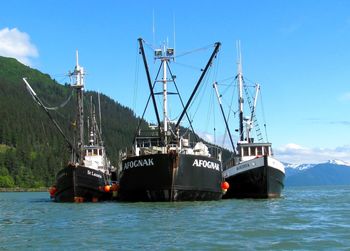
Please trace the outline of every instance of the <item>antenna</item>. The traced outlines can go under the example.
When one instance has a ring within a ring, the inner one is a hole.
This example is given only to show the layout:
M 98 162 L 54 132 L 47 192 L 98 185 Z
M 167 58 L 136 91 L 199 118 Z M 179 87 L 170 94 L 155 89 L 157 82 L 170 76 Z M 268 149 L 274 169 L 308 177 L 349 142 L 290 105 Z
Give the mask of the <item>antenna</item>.
M 174 46 L 174 51 L 173 60 L 175 61 L 176 46 L 176 35 L 175 31 L 176 33 L 175 26 L 175 15 L 173 12 L 173 37 L 174 43 L 173 48 Z
M 99 128 L 101 136 L 102 136 L 102 132 L 101 117 L 101 107 L 100 96 L 100 92 L 98 92 L 98 98 L 99 112 L 99 120 L 100 124 L 99 122 Z
M 242 62 L 241 49 L 240 40 L 238 40 L 236 41 L 237 55 L 237 67 L 238 73 L 242 74 Z
M 153 40 L 153 46 L 155 46 L 155 13 L 153 8 L 153 18 L 152 23 L 153 21 L 152 26 Z
M 243 80 L 242 71 L 241 56 L 241 52 L 240 43 L 239 39 L 236 43 L 237 49 L 237 73 L 239 100 L 238 98 L 239 112 L 239 135 L 240 141 L 244 141 L 243 124 Z
M 79 56 L 78 49 L 76 49 L 76 67 L 79 68 Z M 78 70 L 78 69 L 77 68 L 77 70 Z

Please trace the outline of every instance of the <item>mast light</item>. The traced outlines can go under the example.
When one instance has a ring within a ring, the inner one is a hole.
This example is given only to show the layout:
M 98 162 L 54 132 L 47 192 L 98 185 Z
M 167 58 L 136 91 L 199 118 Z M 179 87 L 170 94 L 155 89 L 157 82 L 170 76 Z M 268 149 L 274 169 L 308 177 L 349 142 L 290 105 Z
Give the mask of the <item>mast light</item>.
M 160 49 L 155 49 L 154 53 L 155 57 L 158 57 L 156 58 L 161 57 L 162 57 L 162 50 Z
M 174 49 L 172 48 L 167 48 L 166 53 L 167 56 L 173 56 L 174 54 Z

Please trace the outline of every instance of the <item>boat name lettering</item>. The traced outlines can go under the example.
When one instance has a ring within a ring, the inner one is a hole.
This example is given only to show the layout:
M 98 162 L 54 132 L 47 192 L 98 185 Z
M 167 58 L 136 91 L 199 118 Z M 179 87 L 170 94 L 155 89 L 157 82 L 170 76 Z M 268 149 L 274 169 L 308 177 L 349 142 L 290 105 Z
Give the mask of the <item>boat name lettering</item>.
M 220 168 L 219 164 L 214 162 L 205 160 L 201 160 L 195 159 L 192 166 L 202 167 L 212 169 L 219 171 L 220 169 Z
M 153 159 L 151 158 L 147 159 L 143 159 L 131 161 L 125 163 L 124 166 L 124 170 L 126 170 L 130 168 L 138 167 L 149 166 L 153 166 L 154 164 Z
M 89 170 L 87 170 L 87 174 L 95 177 L 102 178 L 102 175 Z
M 250 166 L 249 163 L 245 163 L 247 164 L 244 164 L 240 166 L 236 167 L 236 169 L 237 171 L 243 169 L 248 168 Z

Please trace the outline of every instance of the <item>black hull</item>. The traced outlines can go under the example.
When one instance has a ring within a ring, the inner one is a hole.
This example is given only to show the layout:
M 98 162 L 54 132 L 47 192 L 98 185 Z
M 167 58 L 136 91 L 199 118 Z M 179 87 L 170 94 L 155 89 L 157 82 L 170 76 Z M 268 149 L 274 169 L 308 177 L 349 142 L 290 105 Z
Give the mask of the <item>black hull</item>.
M 111 192 L 105 192 L 104 189 L 105 185 L 108 185 L 108 177 L 102 172 L 83 166 L 76 166 L 70 165 L 58 172 L 56 179 L 56 191 L 53 197 L 54 201 L 59 202 L 95 202 L 100 201 L 107 200 L 111 199 Z
M 264 164 L 253 169 L 238 173 L 234 175 L 224 178 L 229 184 L 229 188 L 223 197 L 223 199 L 238 198 L 255 198 L 260 199 L 275 198 L 279 198 L 284 187 L 284 182 L 285 174 L 280 170 L 268 165 L 267 157 L 264 157 Z
M 222 177 L 221 166 L 220 162 L 215 159 L 207 157 L 193 155 L 171 154 L 152 154 L 128 158 L 122 162 L 123 168 L 118 195 L 120 201 L 198 201 L 219 200 L 222 196 L 222 191 L 221 187 Z M 195 165 L 200 163 L 203 165 Z

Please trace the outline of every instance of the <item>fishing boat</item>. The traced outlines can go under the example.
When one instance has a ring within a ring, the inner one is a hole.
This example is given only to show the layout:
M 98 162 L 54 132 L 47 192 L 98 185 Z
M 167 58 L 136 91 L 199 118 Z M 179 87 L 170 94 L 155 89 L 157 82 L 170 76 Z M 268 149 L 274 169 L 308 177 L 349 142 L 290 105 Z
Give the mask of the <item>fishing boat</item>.
M 156 77 L 154 83 L 162 84 L 162 90 L 158 95 L 162 95 L 163 107 L 163 120 L 161 124 L 155 98 L 154 85 L 152 85 L 149 69 L 143 45 L 144 41 L 140 38 L 138 39 L 140 51 L 145 68 L 150 94 L 157 119 L 158 125 L 152 128 L 138 129 L 134 140 L 132 149 L 126 152 L 122 160 L 122 169 L 119 182 L 120 187 L 118 193 L 120 201 L 187 201 L 218 200 L 222 198 L 222 191 L 221 186 L 222 180 L 222 169 L 219 156 L 213 156 L 210 151 L 207 145 L 200 141 L 192 143 L 189 138 L 180 134 L 180 122 L 185 115 L 188 116 L 186 111 L 212 62 L 219 50 L 220 43 L 216 43 L 210 58 L 205 67 L 186 105 L 183 105 L 183 110 L 176 123 L 170 123 L 168 116 L 168 104 L 167 96 L 169 93 L 167 89 L 169 82 L 175 83 L 175 78 L 170 69 L 170 63 L 174 58 L 174 48 L 170 48 L 164 45 L 162 49 L 156 49 L 154 52 L 154 59 L 161 62 L 158 71 L 163 73 L 161 78 Z
M 224 119 L 227 131 L 230 137 L 233 150 L 233 157 L 223 164 L 223 175 L 229 186 L 223 198 L 279 198 L 284 187 L 285 170 L 284 166 L 281 162 L 274 158 L 271 143 L 264 141 L 261 131 L 257 124 L 256 111 L 257 100 L 260 88 L 259 84 L 255 84 L 255 94 L 253 102 L 247 96 L 243 97 L 243 93 L 246 92 L 247 85 L 245 83 L 242 72 L 241 54 L 238 48 L 238 73 L 236 77 L 238 88 L 238 110 L 239 116 L 238 139 L 237 145 L 235 149 L 228 123 L 222 107 L 221 97 L 219 93 L 217 84 L 214 85 Z M 244 100 L 248 100 L 250 116 L 244 116 Z M 252 137 L 252 128 L 256 126 L 256 138 Z
M 57 122 L 51 115 L 47 108 L 36 94 L 26 79 L 23 78 L 27 88 L 33 97 L 45 111 L 67 143 L 72 153 L 71 159 L 67 165 L 57 173 L 55 184 L 49 190 L 51 198 L 56 202 L 95 202 L 103 200 L 109 200 L 112 196 L 110 180 L 112 167 L 106 155 L 105 148 L 103 144 L 101 132 L 97 124 L 94 108 L 91 101 L 90 117 L 87 121 L 88 127 L 88 144 L 84 144 L 85 135 L 84 132 L 84 107 L 83 103 L 84 91 L 84 69 L 78 64 L 78 51 L 76 54 L 76 65 L 74 71 L 68 75 L 75 78 L 75 82 L 72 86 L 76 91 L 77 100 L 76 119 L 76 136 L 75 144 L 65 135 Z

